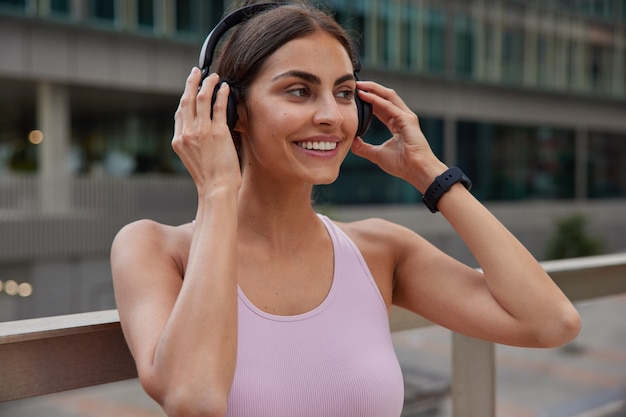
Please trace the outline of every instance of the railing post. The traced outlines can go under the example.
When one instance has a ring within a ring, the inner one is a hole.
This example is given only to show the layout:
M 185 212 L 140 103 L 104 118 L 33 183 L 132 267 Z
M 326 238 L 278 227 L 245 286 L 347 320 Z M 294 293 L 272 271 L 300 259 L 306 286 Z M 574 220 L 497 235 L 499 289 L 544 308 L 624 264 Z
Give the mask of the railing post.
M 495 417 L 495 347 L 493 343 L 471 338 L 457 333 L 452 333 L 452 367 L 453 371 L 452 382 L 452 393 L 453 417 Z

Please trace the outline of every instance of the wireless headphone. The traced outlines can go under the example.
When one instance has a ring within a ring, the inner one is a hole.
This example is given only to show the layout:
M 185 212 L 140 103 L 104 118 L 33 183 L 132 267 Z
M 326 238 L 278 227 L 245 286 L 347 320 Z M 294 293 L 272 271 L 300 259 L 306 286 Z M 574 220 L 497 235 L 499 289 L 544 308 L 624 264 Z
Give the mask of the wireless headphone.
M 251 5 L 243 7 L 234 11 L 223 18 L 213 29 L 209 34 L 203 44 L 199 58 L 199 66 L 202 72 L 200 86 L 204 79 L 208 77 L 214 54 L 216 48 L 219 40 L 228 30 L 250 18 L 272 8 L 280 7 L 282 3 L 271 2 Z M 362 101 L 356 93 L 355 99 L 358 115 L 358 125 L 356 136 L 363 136 L 367 130 L 372 120 L 372 104 Z M 228 96 L 227 113 L 227 123 L 230 129 L 234 130 L 238 118 L 237 111 L 237 101 L 232 93 Z M 211 118 L 212 116 L 212 108 L 215 102 L 217 93 L 221 84 L 226 80 L 220 80 L 213 92 L 211 106 Z M 360 63 L 356 57 L 354 76 L 357 81 L 359 80 L 358 73 L 360 69 Z

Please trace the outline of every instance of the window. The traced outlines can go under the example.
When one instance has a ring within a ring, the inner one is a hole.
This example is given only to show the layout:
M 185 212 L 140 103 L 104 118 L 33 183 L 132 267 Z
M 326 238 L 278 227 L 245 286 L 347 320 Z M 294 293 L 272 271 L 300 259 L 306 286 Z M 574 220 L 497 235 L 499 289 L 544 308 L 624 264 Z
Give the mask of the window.
M 72 141 L 73 161 L 72 168 L 75 174 L 94 175 L 105 175 L 117 177 L 150 173 L 169 173 L 185 169 L 179 166 L 180 162 L 169 146 L 164 145 L 171 134 L 173 127 L 169 107 L 163 106 L 155 109 L 137 112 L 121 112 L 117 114 L 108 114 L 91 108 L 89 114 L 74 122 L 72 127 L 73 135 Z
M 88 4 L 88 15 L 90 19 L 99 23 L 112 24 L 115 20 L 115 2 L 111 0 L 90 0 Z
M 379 14 L 377 20 L 377 59 L 378 63 L 384 66 L 389 66 L 392 62 L 392 55 L 394 52 L 391 46 L 390 37 L 390 32 L 391 26 L 387 18 L 383 14 Z
M 467 16 L 460 15 L 456 17 L 454 30 L 455 36 L 454 44 L 455 54 L 454 52 L 455 60 L 454 64 L 455 68 L 455 74 L 464 77 L 473 77 L 475 48 L 474 44 L 475 40 L 472 22 Z
M 192 34 L 199 30 L 198 19 L 201 16 L 200 11 L 200 6 L 193 0 L 176 0 L 176 28 L 177 32 L 182 33 Z
M 607 19 L 611 18 L 613 11 L 613 0 L 592 0 L 592 4 L 593 8 L 592 13 L 595 16 L 599 18 L 603 18 Z
M 484 200 L 556 199 L 573 198 L 575 186 L 574 179 L 574 132 L 540 127 L 530 127 L 499 125 L 471 122 L 458 122 L 458 135 L 457 158 L 458 164 L 474 182 L 473 194 Z
M 70 11 L 70 9 L 69 0 L 50 0 L 50 9 L 53 14 L 58 15 L 68 15 Z
M 137 24 L 139 28 L 154 28 L 154 0 L 137 0 Z
M 426 15 L 426 51 L 427 55 L 426 60 L 427 70 L 431 72 L 441 73 L 444 71 L 445 61 L 445 16 L 443 12 L 439 10 L 429 10 Z
M 622 197 L 626 196 L 626 134 L 597 133 L 590 133 L 589 140 L 588 183 L 588 196 L 591 198 L 601 198 Z
M 524 35 L 521 29 L 508 28 L 503 31 L 502 56 L 502 80 L 505 82 L 519 84 L 521 83 L 523 79 Z
M 209 7 L 208 21 L 207 23 L 210 29 L 212 28 L 218 23 L 222 16 L 224 12 L 224 6 L 223 2 L 219 2 L 213 1 L 214 2 L 209 2 L 210 4 L 206 6 Z M 207 32 L 208 33 L 209 28 Z
M 14 11 L 24 13 L 26 10 L 26 0 L 0 0 L 0 9 L 8 11 Z
M 613 70 L 612 72 L 613 50 L 608 46 L 604 46 L 596 44 L 590 44 L 588 48 L 587 75 L 590 87 L 596 92 L 607 94 L 611 92 L 612 78 Z
M 401 54 L 401 61 L 404 68 L 408 69 L 417 68 L 418 55 L 421 53 L 421 48 L 418 29 L 417 15 L 418 11 L 413 5 L 405 5 L 402 14 L 400 21 L 400 42 L 399 51 Z

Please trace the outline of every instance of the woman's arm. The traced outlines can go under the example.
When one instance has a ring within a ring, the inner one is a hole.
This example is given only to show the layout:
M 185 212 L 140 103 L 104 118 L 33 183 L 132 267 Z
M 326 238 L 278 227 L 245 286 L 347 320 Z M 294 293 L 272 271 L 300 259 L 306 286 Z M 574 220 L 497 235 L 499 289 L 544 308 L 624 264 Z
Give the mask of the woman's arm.
M 140 379 L 146 391 L 159 402 L 169 416 L 223 416 L 234 374 L 237 340 L 237 200 L 241 179 L 236 153 L 225 121 L 226 87 L 219 93 L 214 110 L 214 122 L 208 118 L 211 94 L 218 77 L 213 76 L 206 80 L 200 93 L 196 94 L 200 73 L 195 69 L 190 76 L 176 116 L 176 127 L 172 145 L 187 167 L 198 189 L 198 208 L 191 239 L 180 238 L 190 232 L 145 221 L 134 223 L 121 230 L 112 246 L 111 260 L 118 307 L 123 328 L 137 365 Z M 180 248 L 181 243 L 188 245 L 191 241 L 186 267 L 177 255 L 185 251 Z
M 454 330 L 470 336 L 507 344 L 523 346 L 556 346 L 567 342 L 577 335 L 580 327 L 580 318 L 574 307 L 521 243 L 481 204 L 460 184 L 456 184 L 439 200 L 438 209 L 464 241 L 480 265 L 482 272 L 477 271 L 454 260 L 412 232 L 405 229 L 389 234 L 388 240 L 396 255 L 395 280 L 393 302 Z M 434 156 L 420 129 L 418 119 L 393 91 L 371 82 L 361 82 L 359 88 L 368 92 L 360 92 L 362 98 L 372 103 L 376 116 L 388 126 L 393 135 L 384 145 L 372 146 L 357 138 L 353 146 L 353 151 L 377 164 L 387 172 L 406 180 L 423 193 L 436 177 L 448 168 Z

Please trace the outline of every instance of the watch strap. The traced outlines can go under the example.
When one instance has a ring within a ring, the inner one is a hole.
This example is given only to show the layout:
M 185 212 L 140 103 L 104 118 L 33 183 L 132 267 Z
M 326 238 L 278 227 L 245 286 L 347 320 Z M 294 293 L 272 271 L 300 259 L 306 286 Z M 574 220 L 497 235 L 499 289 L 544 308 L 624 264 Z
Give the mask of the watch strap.
M 436 213 L 438 210 L 437 205 L 441 197 L 455 184 L 459 182 L 468 190 L 470 190 L 472 186 L 472 182 L 463 172 L 459 167 L 451 167 L 440 175 L 436 177 L 432 184 L 427 189 L 422 198 L 423 202 L 432 213 Z

